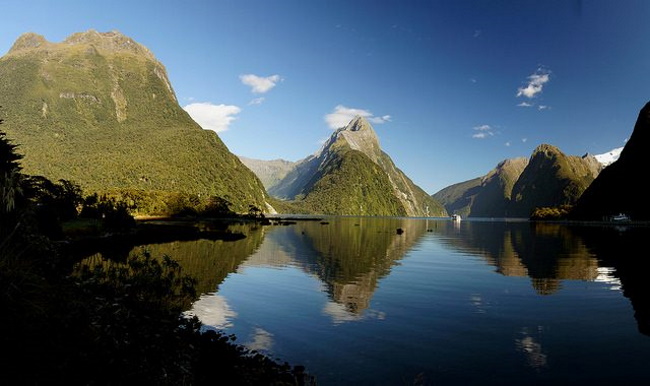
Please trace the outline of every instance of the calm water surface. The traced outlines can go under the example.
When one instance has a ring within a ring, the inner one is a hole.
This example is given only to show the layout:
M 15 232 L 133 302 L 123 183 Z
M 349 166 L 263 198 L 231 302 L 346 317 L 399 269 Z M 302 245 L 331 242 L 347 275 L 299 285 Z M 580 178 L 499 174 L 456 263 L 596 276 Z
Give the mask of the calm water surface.
M 447 220 L 384 218 L 327 218 L 325 225 L 319 221 L 299 221 L 295 224 L 258 227 L 243 224 L 232 228 L 248 235 L 244 240 L 228 242 L 202 240 L 145 246 L 154 254 L 168 254 L 180 261 L 186 272 L 199 278 L 202 295 L 192 309 L 207 327 L 237 334 L 237 342 L 289 363 L 305 365 L 321 385 L 426 385 L 635 384 L 650 384 L 650 281 L 646 278 L 649 266 L 647 249 L 650 227 L 572 226 L 511 221 L 463 221 L 458 224 Z

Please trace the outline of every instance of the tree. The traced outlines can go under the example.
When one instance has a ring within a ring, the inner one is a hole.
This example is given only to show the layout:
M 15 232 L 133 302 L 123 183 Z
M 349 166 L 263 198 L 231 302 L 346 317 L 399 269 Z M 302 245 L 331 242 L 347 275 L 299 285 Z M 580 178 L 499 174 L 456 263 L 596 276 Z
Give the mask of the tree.
M 20 165 L 18 161 L 23 157 L 16 152 L 17 145 L 10 143 L 9 139 L 6 137 L 6 133 L 0 130 L 0 173 L 7 173 L 14 170 L 19 172 L 21 169 Z M 0 124 L 2 124 L 4 120 L 0 118 Z
M 0 227 L 0 231 L 12 228 L 17 218 L 17 209 L 21 206 L 23 199 L 23 187 L 24 177 L 21 172 L 21 167 L 18 161 L 23 157 L 16 152 L 17 145 L 11 143 L 4 132 L 0 131 Z M 0 125 L 4 121 L 0 118 Z
M 249 209 L 248 211 L 249 217 L 256 218 L 264 218 L 264 215 L 262 210 L 256 206 L 252 204 L 249 204 Z

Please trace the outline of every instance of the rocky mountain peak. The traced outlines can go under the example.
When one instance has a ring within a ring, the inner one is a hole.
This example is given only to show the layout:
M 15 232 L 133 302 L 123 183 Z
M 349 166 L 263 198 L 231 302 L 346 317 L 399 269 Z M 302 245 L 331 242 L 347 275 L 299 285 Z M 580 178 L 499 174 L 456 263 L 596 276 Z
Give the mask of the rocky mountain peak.
M 146 58 L 155 60 L 154 56 L 147 48 L 124 35 L 118 31 L 101 32 L 91 29 L 87 31 L 75 33 L 69 36 L 62 43 L 52 43 L 48 41 L 41 35 L 31 32 L 21 35 L 16 41 L 8 53 L 12 53 L 27 52 L 45 48 L 52 49 L 64 49 L 70 46 L 82 46 L 86 45 L 92 47 L 96 50 L 111 53 L 129 53 L 146 57 Z
M 42 35 L 31 32 L 23 34 L 15 41 L 13 45 L 9 51 L 9 53 L 13 53 L 28 49 L 32 49 L 40 47 L 48 44 L 47 40 Z
M 562 152 L 556 147 L 552 145 L 546 144 L 542 144 L 536 147 L 536 148 L 533 152 L 533 157 L 534 157 L 539 154 L 542 154 L 548 157 L 549 156 L 555 155 Z
M 66 38 L 63 43 L 70 45 L 82 45 L 86 44 L 91 45 L 100 50 L 111 52 L 126 52 L 138 55 L 144 55 L 151 59 L 153 58 L 153 54 L 145 47 L 132 39 L 115 30 L 107 32 L 99 32 L 92 29 L 84 32 L 75 33 Z
M 351 131 L 373 130 L 370 124 L 364 117 L 357 115 L 352 119 L 344 129 L 344 130 Z
M 360 151 L 370 157 L 376 163 L 381 153 L 381 149 L 378 138 L 374 130 L 368 121 L 359 115 L 350 121 L 347 126 L 338 130 L 335 135 L 337 143 L 341 138 L 345 140 L 351 149 Z

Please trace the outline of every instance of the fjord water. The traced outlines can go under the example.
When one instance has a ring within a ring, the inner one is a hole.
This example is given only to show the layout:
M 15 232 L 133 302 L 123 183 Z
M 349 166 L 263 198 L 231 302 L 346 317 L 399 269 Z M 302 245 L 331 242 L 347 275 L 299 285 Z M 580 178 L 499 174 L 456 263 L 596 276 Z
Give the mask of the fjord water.
M 246 239 L 228 242 L 204 240 L 151 245 L 144 247 L 154 255 L 168 254 L 181 263 L 185 272 L 198 278 L 201 296 L 190 311 L 199 316 L 207 328 L 213 328 L 237 335 L 237 342 L 291 364 L 304 364 L 320 385 L 484 384 L 491 385 L 612 383 L 645 384 L 650 380 L 650 283 L 647 279 L 647 243 L 650 227 L 626 226 L 541 224 L 524 221 L 487 221 L 465 220 L 457 224 L 445 219 L 421 219 L 334 217 L 319 221 L 299 221 L 290 225 L 259 226 L 243 223 L 232 228 L 247 235 Z

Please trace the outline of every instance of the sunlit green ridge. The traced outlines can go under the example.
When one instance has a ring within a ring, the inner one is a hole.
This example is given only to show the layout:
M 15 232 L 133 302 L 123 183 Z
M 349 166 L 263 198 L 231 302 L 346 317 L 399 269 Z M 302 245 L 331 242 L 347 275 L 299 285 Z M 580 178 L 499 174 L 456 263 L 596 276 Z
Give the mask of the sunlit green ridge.
M 118 32 L 101 33 L 91 30 L 72 35 L 60 43 L 47 42 L 43 36 L 32 33 L 22 35 L 4 57 L 0 58 L 0 113 L 5 122 L 3 128 L 25 156 L 22 163 L 25 173 L 44 176 L 53 180 L 64 179 L 73 180 L 88 192 L 118 188 L 185 192 L 204 196 L 220 196 L 231 202 L 233 211 L 245 211 L 252 204 L 265 209 L 265 190 L 258 178 L 233 155 L 214 132 L 202 129 L 179 105 L 164 67 L 147 48 Z

